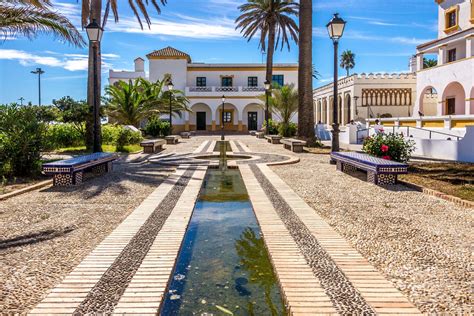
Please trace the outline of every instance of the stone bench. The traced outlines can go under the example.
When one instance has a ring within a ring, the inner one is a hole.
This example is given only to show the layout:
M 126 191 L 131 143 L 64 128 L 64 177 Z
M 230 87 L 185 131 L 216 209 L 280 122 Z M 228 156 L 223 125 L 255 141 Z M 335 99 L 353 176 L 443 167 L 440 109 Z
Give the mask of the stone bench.
M 282 142 L 280 142 L 282 138 L 280 135 L 266 135 L 265 138 L 269 143 L 274 144 L 279 144 Z
M 303 152 L 303 148 L 306 144 L 306 142 L 301 140 L 293 139 L 281 139 L 280 141 L 284 146 L 284 148 L 293 151 L 291 152 L 296 152 L 298 153 Z
M 185 139 L 189 139 L 191 135 L 191 133 L 189 132 L 181 132 L 180 134 L 181 138 Z
M 145 140 L 140 143 L 140 146 L 143 147 L 143 152 L 146 153 L 157 153 L 157 152 L 162 150 L 163 146 L 166 142 L 164 139 L 154 139 L 152 140 Z
M 182 138 L 178 135 L 168 135 L 170 136 L 166 136 L 165 139 L 167 144 L 176 144 L 178 143 L 180 138 Z
M 42 169 L 43 173 L 47 175 L 53 175 L 53 186 L 65 186 L 78 185 L 82 183 L 84 178 L 84 172 L 91 171 L 96 174 L 100 174 L 112 171 L 112 162 L 118 158 L 116 154 L 100 152 L 81 156 L 69 159 L 43 164 Z
M 337 164 L 337 170 L 347 173 L 353 173 L 354 171 L 361 170 L 367 172 L 367 181 L 379 185 L 393 185 L 397 183 L 397 178 L 398 174 L 404 174 L 408 173 L 408 165 L 406 164 L 380 158 L 368 155 L 368 154 L 352 152 L 337 152 L 331 153 L 331 157 Z
M 255 135 L 257 138 L 262 139 L 264 138 L 265 134 L 264 132 L 256 132 Z

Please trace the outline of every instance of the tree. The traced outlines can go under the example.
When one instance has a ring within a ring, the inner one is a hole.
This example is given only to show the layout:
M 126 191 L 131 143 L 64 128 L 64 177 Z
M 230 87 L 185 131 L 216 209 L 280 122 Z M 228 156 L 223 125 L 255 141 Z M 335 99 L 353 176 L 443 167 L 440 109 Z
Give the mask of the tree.
M 433 67 L 437 66 L 437 60 L 432 58 L 429 59 L 425 57 L 424 59 L 423 57 L 423 67 L 424 69 Z
M 319 72 L 316 68 L 314 64 L 312 66 L 312 77 L 317 80 L 321 78 L 321 74 Z
M 49 0 L 8 0 L 0 2 L 0 31 L 4 37 L 22 35 L 31 39 L 42 33 L 51 34 L 78 47 L 83 47 L 85 43 L 81 35 L 71 22 L 65 17 L 57 12 L 53 12 Z
M 256 33 L 260 35 L 259 48 L 263 51 L 267 53 L 266 70 L 266 80 L 271 83 L 273 70 L 273 57 L 275 49 L 279 46 L 282 50 L 286 44 L 289 51 L 291 38 L 296 44 L 298 40 L 298 27 L 293 18 L 298 15 L 298 4 L 291 0 L 248 0 L 248 2 L 238 7 L 242 14 L 234 21 L 237 23 L 236 29 L 240 29 L 244 37 L 250 41 Z
M 346 50 L 342 53 L 341 58 L 340 67 L 346 69 L 347 75 L 348 77 L 349 75 L 349 70 L 353 69 L 355 66 L 355 54 L 350 50 Z
M 119 0 L 106 0 L 105 5 L 104 15 L 102 19 L 102 0 L 82 0 L 82 11 L 81 15 L 82 21 L 82 27 L 84 27 L 94 20 L 99 24 L 105 25 L 111 9 L 113 14 L 115 22 L 119 22 L 118 6 Z M 149 28 L 151 24 L 151 20 L 148 14 L 147 8 L 150 1 L 152 6 L 156 9 L 157 13 L 161 13 L 161 9 L 157 0 L 147 1 L 149 0 L 129 0 L 128 4 L 132 10 L 141 28 L 143 29 L 143 24 L 141 18 L 142 15 Z M 88 81 L 87 88 L 87 100 L 88 104 L 92 104 L 95 99 L 100 101 L 101 95 L 100 88 L 96 90 L 96 94 L 94 97 L 94 67 L 93 63 L 94 59 L 94 50 L 92 44 L 89 47 Z M 88 149 L 92 149 L 94 137 L 94 121 L 95 119 L 92 112 L 90 112 L 86 124 L 86 146 Z M 95 55 L 97 76 L 97 80 L 99 87 L 101 80 L 101 50 L 100 43 L 96 43 Z M 162 5 L 166 4 L 167 0 L 158 0 Z M 99 127 L 98 133 L 100 136 L 100 122 L 96 122 Z
M 312 82 L 313 78 L 312 55 L 312 34 L 313 30 L 312 23 L 312 0 L 300 0 L 299 21 L 299 58 L 298 81 L 299 96 L 298 109 L 298 136 L 306 140 L 310 146 L 315 142 L 314 124 L 313 103 L 313 89 Z
M 149 117 L 156 116 L 165 113 L 169 113 L 169 91 L 163 91 L 165 80 L 159 81 L 153 83 L 141 78 L 134 81 L 130 80 L 128 83 L 120 81 L 113 85 L 106 87 L 106 92 L 109 97 L 105 99 L 106 103 L 106 113 L 117 122 L 121 124 L 139 127 L 141 121 Z M 172 97 L 172 112 L 177 115 L 181 116 L 183 111 L 188 111 L 187 105 L 188 101 L 179 90 L 174 90 Z
M 65 96 L 58 100 L 53 100 L 53 103 L 59 111 L 59 118 L 62 122 L 67 123 L 71 123 L 77 131 L 79 131 L 84 138 L 85 136 L 85 123 L 87 119 L 88 115 L 90 111 L 89 106 L 84 100 L 78 101 L 75 100 L 69 96 Z

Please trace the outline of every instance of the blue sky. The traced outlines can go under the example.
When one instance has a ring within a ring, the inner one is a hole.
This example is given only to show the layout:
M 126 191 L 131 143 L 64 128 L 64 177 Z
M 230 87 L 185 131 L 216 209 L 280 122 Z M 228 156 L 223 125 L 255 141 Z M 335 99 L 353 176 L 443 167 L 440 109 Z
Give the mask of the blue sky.
M 106 83 L 108 69 L 129 70 L 133 69 L 133 59 L 169 45 L 189 53 L 195 62 L 224 63 L 228 62 L 257 63 L 263 60 L 256 40 L 248 42 L 234 28 L 234 21 L 239 13 L 237 7 L 245 0 L 168 0 L 168 5 L 162 8 L 162 15 L 155 14 L 151 7 L 152 25 L 151 30 L 141 31 L 125 0 L 119 0 L 120 21 L 117 25 L 110 18 L 103 39 L 102 53 L 104 58 L 103 83 Z M 347 21 L 346 31 L 340 45 L 340 51 L 350 48 L 356 55 L 356 66 L 353 72 L 402 72 L 408 70 L 408 60 L 418 44 L 437 37 L 437 6 L 434 0 L 342 0 L 314 1 L 313 42 L 313 55 L 314 63 L 322 77 L 314 82 L 314 87 L 328 83 L 332 78 L 332 44 L 327 35 L 325 25 L 336 11 Z M 42 104 L 48 104 L 52 100 L 67 95 L 83 100 L 86 95 L 86 85 L 87 49 L 77 49 L 48 36 L 40 36 L 33 40 L 22 38 L 9 38 L 0 43 L 0 103 L 16 102 L 20 97 L 37 104 L 37 77 L 29 72 L 40 66 L 46 71 L 42 81 Z M 76 0 L 54 0 L 55 6 L 75 23 L 79 24 L 80 6 Z M 275 53 L 275 62 L 297 62 L 298 53 L 296 45 L 292 44 L 290 53 L 286 49 Z

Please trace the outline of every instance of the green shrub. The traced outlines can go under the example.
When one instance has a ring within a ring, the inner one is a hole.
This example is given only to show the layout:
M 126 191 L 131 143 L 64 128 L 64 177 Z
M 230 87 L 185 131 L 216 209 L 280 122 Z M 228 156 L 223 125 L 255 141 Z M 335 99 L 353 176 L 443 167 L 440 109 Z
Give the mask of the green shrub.
M 155 117 L 150 118 L 147 123 L 144 129 L 145 130 L 145 134 L 148 135 L 155 137 L 159 137 L 161 134 L 161 121 L 158 117 L 154 116 Z
M 268 126 L 269 127 L 268 132 L 269 135 L 277 135 L 279 132 L 279 124 L 271 119 L 269 119 L 268 122 L 269 123 Z M 267 125 L 265 121 L 263 124 L 263 128 L 266 129 Z
M 83 134 L 72 124 L 67 123 L 65 124 L 56 124 L 47 126 L 46 140 L 45 147 L 50 150 L 67 147 L 83 146 L 85 142 Z
M 383 159 L 392 160 L 399 162 L 407 162 L 410 158 L 415 148 L 415 142 L 412 140 L 405 140 L 403 136 L 404 135 L 391 133 L 387 134 L 381 133 L 365 138 L 363 146 L 363 151 L 370 155 L 383 158 Z
M 171 134 L 171 127 L 170 123 L 166 121 L 162 121 L 160 124 L 161 136 L 165 137 Z
M 101 132 L 102 130 L 102 143 L 105 144 L 112 145 L 116 144 L 118 138 L 120 133 L 123 128 L 122 126 L 118 125 L 108 124 L 104 124 L 106 125 L 102 125 Z
M 115 145 L 116 145 L 116 151 L 121 152 L 127 151 L 125 150 L 125 146 L 133 144 L 137 144 L 140 143 L 143 138 L 140 132 L 134 132 L 129 129 L 128 129 L 121 127 L 121 128 L 118 134 Z
M 278 127 L 278 131 L 281 136 L 286 137 L 292 137 L 296 135 L 297 130 L 297 126 L 295 123 L 291 122 L 287 123 L 289 124 L 280 123 Z
M 0 105 L 0 176 L 18 176 L 31 175 L 39 172 L 41 165 L 41 152 L 44 146 L 46 129 L 45 124 L 39 121 L 35 111 L 32 107 L 28 106 L 19 107 L 18 105 L 13 104 L 9 105 Z

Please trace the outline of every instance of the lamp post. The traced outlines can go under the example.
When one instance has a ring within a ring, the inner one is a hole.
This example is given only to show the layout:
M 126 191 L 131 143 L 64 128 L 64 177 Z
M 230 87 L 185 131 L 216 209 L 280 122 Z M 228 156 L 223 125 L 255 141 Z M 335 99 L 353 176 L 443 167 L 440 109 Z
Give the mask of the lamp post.
M 265 130 L 265 134 L 268 135 L 269 127 L 269 96 L 271 89 L 271 84 L 268 80 L 264 83 L 266 99 L 265 118 L 266 126 Z
M 224 114 L 225 104 L 226 98 L 224 94 L 222 97 L 222 105 L 221 122 L 221 141 L 225 140 L 224 129 Z
M 93 152 L 101 152 L 100 135 L 99 127 L 100 121 L 99 106 L 100 106 L 98 98 L 99 88 L 97 65 L 97 50 L 103 34 L 103 28 L 93 19 L 85 28 L 89 41 L 89 45 L 92 46 L 93 52 L 93 95 L 94 93 L 93 102 L 93 116 L 94 120 L 93 129 Z
M 26 100 L 22 97 L 21 96 L 18 100 L 20 101 L 20 106 L 23 106 L 23 101 Z
M 41 75 L 45 73 L 41 68 L 36 68 L 36 70 L 35 71 L 31 71 L 32 74 L 37 74 L 38 76 L 38 105 L 41 106 Z
M 169 100 L 169 112 L 170 130 L 170 134 L 172 134 L 172 127 L 173 129 L 172 122 L 172 102 L 173 92 L 174 86 L 170 78 L 168 82 Z
M 339 17 L 338 13 L 335 13 L 333 18 L 327 25 L 329 36 L 332 39 L 334 47 L 334 67 L 333 90 L 333 114 L 332 135 L 333 133 L 332 141 L 332 145 L 331 152 L 339 152 L 339 133 L 338 110 L 338 47 L 339 39 L 342 37 L 344 30 L 346 22 Z

